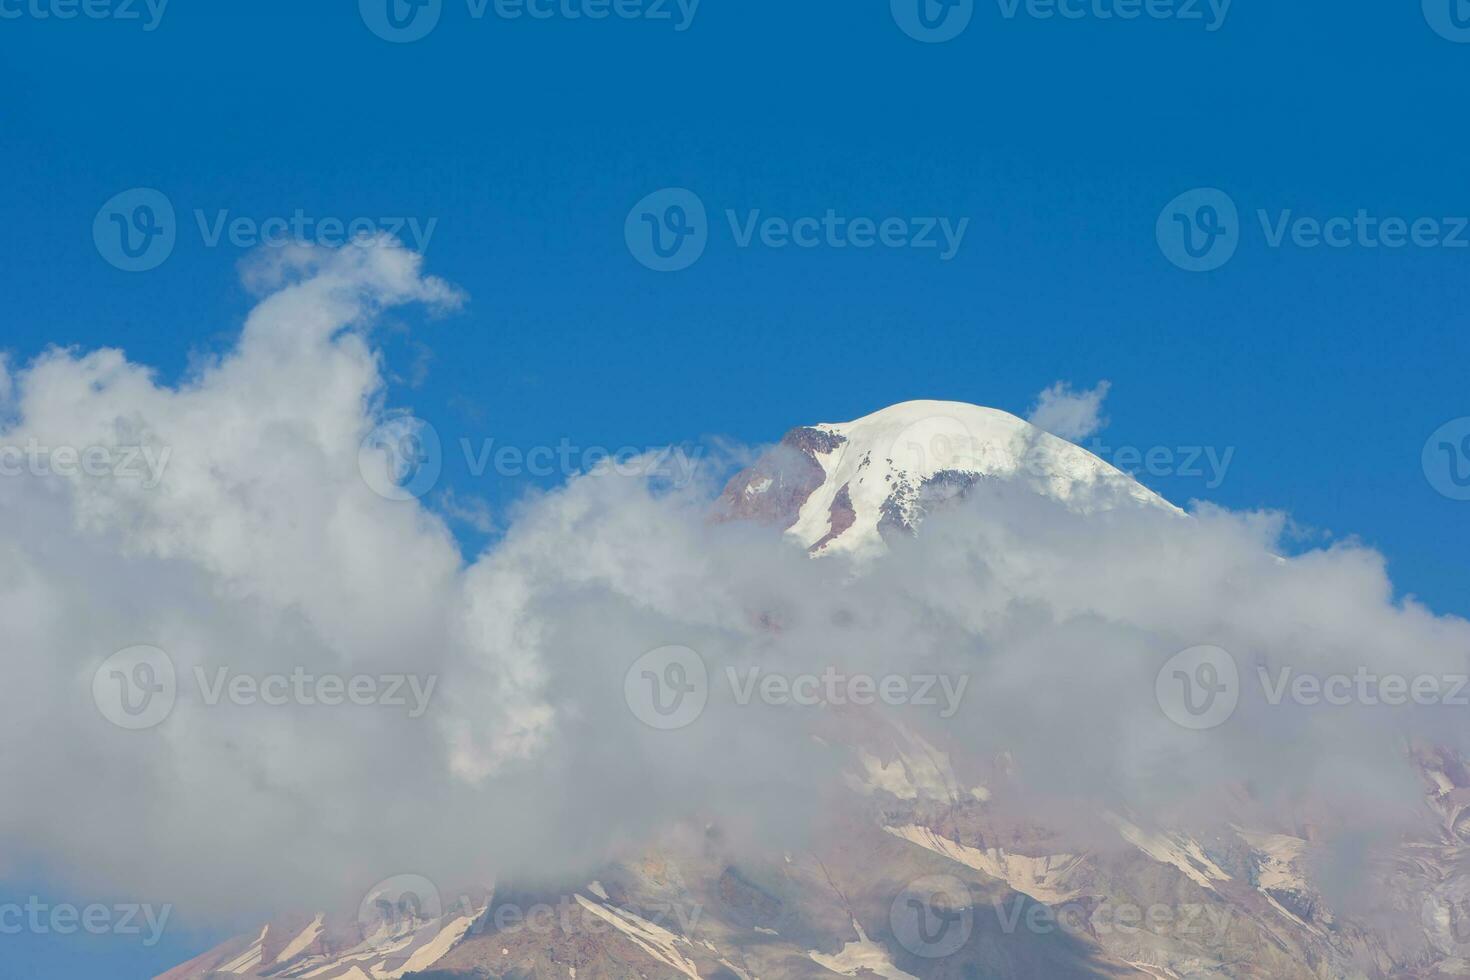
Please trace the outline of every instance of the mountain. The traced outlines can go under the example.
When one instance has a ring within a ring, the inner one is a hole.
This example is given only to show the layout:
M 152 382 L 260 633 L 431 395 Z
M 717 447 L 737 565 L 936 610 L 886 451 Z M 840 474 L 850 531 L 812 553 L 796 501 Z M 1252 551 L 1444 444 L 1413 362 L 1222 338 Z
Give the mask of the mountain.
M 1081 513 L 1137 504 L 1174 510 L 1165 500 L 1091 453 L 1003 411 L 949 401 L 910 401 L 886 408 L 854 421 L 793 428 L 778 444 L 730 481 L 720 500 L 721 514 L 728 519 L 752 519 L 784 528 L 814 553 L 869 556 L 883 552 L 885 540 L 896 534 L 912 534 L 928 511 L 986 481 L 1004 482 L 1062 502 Z
M 1374 880 L 1388 918 L 1356 919 L 1330 907 L 1315 876 L 1324 856 L 1318 814 L 1303 812 L 1284 824 L 1243 787 L 1209 828 L 1170 826 L 1124 808 L 1061 816 L 1035 812 L 1008 755 L 978 759 L 971 748 L 855 708 L 833 713 L 820 739 L 847 795 L 832 802 L 807 851 L 753 854 L 726 841 L 716 817 L 671 834 L 654 849 L 626 855 L 579 880 L 528 891 L 504 882 L 475 897 L 370 895 L 357 917 L 296 916 L 269 923 L 163 975 L 168 980 L 250 976 L 350 980 L 554 980 L 776 980 L 780 978 L 1014 978 L 1020 980 L 1079 978 L 1426 978 L 1470 975 L 1470 948 L 1454 910 L 1465 905 L 1470 878 L 1460 873 L 1470 828 L 1470 770 L 1459 757 L 1430 745 L 1410 752 L 1436 832 L 1404 843 Z M 952 402 L 916 400 L 849 422 L 797 427 L 730 481 L 717 503 L 718 520 L 768 523 L 814 555 L 879 561 L 897 538 L 921 533 L 925 516 L 987 484 L 1024 489 L 1084 514 L 1130 506 L 1183 513 L 1104 461 L 1005 412 Z

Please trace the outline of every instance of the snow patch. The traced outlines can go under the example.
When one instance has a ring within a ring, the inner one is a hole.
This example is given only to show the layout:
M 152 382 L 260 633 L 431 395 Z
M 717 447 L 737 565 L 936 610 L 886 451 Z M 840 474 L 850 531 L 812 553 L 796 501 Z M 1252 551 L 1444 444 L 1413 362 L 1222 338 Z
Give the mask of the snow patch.
M 1085 864 L 1085 857 L 1067 854 L 1048 855 L 1036 857 L 1009 853 L 1000 848 L 980 849 L 949 840 L 921 825 L 885 826 L 886 832 L 978 871 L 1006 882 L 1011 888 L 1043 903 L 1059 904 L 1067 901 L 1081 892 L 1065 887 L 1065 877 Z
M 274 961 L 277 964 L 285 964 L 305 951 L 317 938 L 322 930 L 324 916 L 319 912 L 311 923 L 296 937 L 281 950 Z
M 869 940 L 860 924 L 854 919 L 852 925 L 858 936 L 857 941 L 847 943 L 836 955 L 827 955 L 815 950 L 808 951 L 807 956 L 819 965 L 833 972 L 848 976 L 857 977 L 865 970 L 890 980 L 918 980 L 918 978 L 901 970 L 893 963 L 886 950 L 880 945 Z
M 263 943 L 269 929 L 268 923 L 253 943 L 244 953 L 220 968 L 219 972 L 240 975 L 253 971 L 255 967 L 260 966 L 263 955 Z
M 886 548 L 878 529 L 886 514 L 909 525 L 920 516 L 921 490 L 939 474 L 1014 480 L 1082 512 L 1104 509 L 1128 501 L 1178 510 L 1136 481 L 1089 452 L 1004 411 L 957 402 L 913 401 L 894 405 L 851 422 L 819 424 L 811 428 L 845 438 L 832 452 L 813 454 L 825 473 L 825 482 L 804 501 L 789 532 L 809 548 L 828 535 L 832 505 L 841 489 L 846 486 L 855 518 L 850 528 L 825 544 L 820 553 L 881 554 Z
M 693 962 L 685 957 L 676 947 L 676 943 L 687 941 L 663 928 L 628 911 L 594 903 L 580 895 L 575 895 L 577 901 L 587 910 L 616 927 L 648 954 L 668 966 L 695 980 L 700 980 L 700 976 Z
M 1155 860 L 1175 867 L 1200 886 L 1215 891 L 1213 881 L 1230 880 L 1230 876 L 1211 861 L 1197 842 L 1185 836 L 1176 834 L 1149 833 L 1114 813 L 1105 813 L 1103 817 L 1116 828 L 1122 837 Z

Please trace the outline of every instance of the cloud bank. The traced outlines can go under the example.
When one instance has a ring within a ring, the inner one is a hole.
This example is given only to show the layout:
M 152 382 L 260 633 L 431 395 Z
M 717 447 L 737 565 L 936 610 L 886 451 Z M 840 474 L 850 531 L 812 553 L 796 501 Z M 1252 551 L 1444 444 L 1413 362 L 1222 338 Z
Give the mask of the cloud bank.
M 453 888 L 507 874 L 578 875 L 686 818 L 713 818 L 766 849 L 798 846 L 843 790 L 852 759 L 827 736 L 839 710 L 735 698 L 727 671 L 969 677 L 961 705 L 948 719 L 921 705 L 871 708 L 948 747 L 960 770 L 1008 753 L 1021 791 L 1050 814 L 1134 807 L 1166 819 L 1205 820 L 1244 785 L 1265 819 L 1296 820 L 1305 809 L 1344 834 L 1412 826 L 1419 790 L 1402 752 L 1406 739 L 1463 742 L 1463 707 L 1269 704 L 1255 684 L 1257 668 L 1448 674 L 1465 671 L 1470 625 L 1396 598 L 1379 554 L 1346 543 L 1282 559 L 1280 515 L 1123 510 L 1085 516 L 1006 484 L 980 486 L 878 562 L 815 561 L 769 528 L 709 520 L 716 475 L 673 489 L 635 478 L 580 476 L 503 514 L 504 538 L 467 563 L 441 518 L 414 500 L 384 500 L 360 476 L 359 444 L 385 417 L 384 368 L 369 342 L 374 318 L 397 304 L 453 309 L 463 298 L 404 249 L 386 241 L 371 247 L 274 249 L 246 274 L 261 297 L 232 350 L 173 388 L 117 350 L 52 350 L 3 374 L 5 445 L 169 449 L 169 462 L 156 486 L 107 474 L 25 474 L 0 478 L 0 614 L 5 624 L 3 708 L 15 740 L 1 758 L 0 854 L 100 894 L 177 904 L 181 920 L 353 905 L 371 882 L 409 870 Z M 383 704 L 210 703 L 195 675 L 434 676 L 436 685 L 421 717 Z M 1160 709 L 1154 682 L 1171 655 L 1201 643 L 1229 650 L 1243 678 L 1235 715 L 1210 731 L 1185 731 Z M 177 703 L 160 725 L 128 732 L 100 712 L 92 690 L 99 667 L 118 650 L 142 644 L 165 650 L 178 671 Z M 672 644 L 698 651 L 712 679 L 704 713 L 675 732 L 645 725 L 624 699 L 628 669 L 645 653 Z M 1085 435 L 1107 388 L 1057 395 L 1039 407 Z

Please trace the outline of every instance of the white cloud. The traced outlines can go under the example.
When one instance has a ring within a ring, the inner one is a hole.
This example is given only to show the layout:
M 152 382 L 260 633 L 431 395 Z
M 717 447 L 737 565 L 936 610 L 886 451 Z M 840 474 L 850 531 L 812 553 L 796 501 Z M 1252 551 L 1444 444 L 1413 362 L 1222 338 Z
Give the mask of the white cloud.
M 847 716 L 737 703 L 719 689 L 727 667 L 971 675 L 962 709 L 947 722 L 919 709 L 883 709 L 949 746 L 958 768 L 1009 751 L 1023 786 L 1057 815 L 1128 803 L 1158 814 L 1212 813 L 1247 780 L 1267 808 L 1286 814 L 1309 792 L 1329 804 L 1323 826 L 1396 820 L 1418 801 L 1396 746 L 1405 734 L 1463 742 L 1455 709 L 1304 711 L 1243 702 L 1234 720 L 1209 733 L 1181 733 L 1154 704 L 1154 673 L 1175 651 L 1204 642 L 1231 650 L 1248 678 L 1257 663 L 1418 673 L 1463 670 L 1470 625 L 1395 599 L 1380 555 L 1341 545 L 1280 561 L 1281 518 L 1207 511 L 1190 518 L 1144 508 L 1084 516 L 1005 484 L 985 484 L 879 563 L 814 560 L 766 528 L 708 521 L 713 483 L 666 491 L 608 474 L 578 478 L 505 514 L 505 537 L 467 565 L 442 521 L 418 502 L 379 498 L 358 475 L 358 443 L 384 417 L 382 369 L 364 333 L 376 313 L 398 303 L 456 304 L 456 292 L 422 272 L 418 255 L 389 247 L 275 254 L 249 276 L 264 293 L 233 351 L 174 388 L 115 350 L 47 353 L 15 371 L 16 419 L 0 443 L 170 447 L 170 463 L 157 489 L 105 478 L 0 477 L 0 617 L 6 636 L 0 702 L 13 742 L 0 757 L 0 854 L 68 874 L 79 887 L 179 905 L 179 919 L 354 903 L 365 885 L 408 868 L 452 889 L 504 873 L 579 874 L 685 816 L 712 814 L 778 852 L 841 792 L 842 758 L 812 738 Z M 373 708 L 208 706 L 191 690 L 193 667 L 247 672 L 425 673 L 440 678 L 424 718 Z M 109 724 L 92 703 L 92 673 L 112 652 L 138 643 L 166 649 L 180 670 L 180 701 L 162 726 L 132 733 Z M 699 721 L 675 733 L 639 722 L 623 702 L 624 673 L 642 653 L 671 643 L 699 650 L 717 687 Z
M 1055 382 L 1041 392 L 1028 418 L 1031 423 L 1059 437 L 1076 442 L 1094 434 L 1107 424 L 1101 414 L 1102 404 L 1110 388 L 1110 382 L 1103 380 L 1090 390 L 1075 391 L 1068 383 L 1061 381 Z

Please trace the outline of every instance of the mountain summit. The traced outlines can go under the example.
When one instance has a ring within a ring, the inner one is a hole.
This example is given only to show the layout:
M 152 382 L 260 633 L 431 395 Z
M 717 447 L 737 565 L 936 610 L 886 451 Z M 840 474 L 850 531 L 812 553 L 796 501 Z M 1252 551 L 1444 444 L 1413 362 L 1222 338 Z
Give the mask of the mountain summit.
M 720 501 L 724 518 L 753 519 L 778 525 L 800 540 L 813 554 L 844 553 L 867 555 L 882 552 L 893 533 L 912 533 L 927 512 L 987 481 L 1013 482 L 1083 512 L 1136 504 L 1173 509 L 1165 500 L 1096 456 L 1007 412 L 960 402 L 920 400 L 896 404 L 850 422 L 818 424 L 791 429 L 779 443 L 729 482 Z

